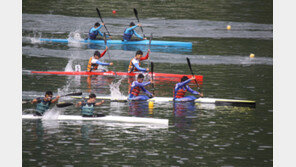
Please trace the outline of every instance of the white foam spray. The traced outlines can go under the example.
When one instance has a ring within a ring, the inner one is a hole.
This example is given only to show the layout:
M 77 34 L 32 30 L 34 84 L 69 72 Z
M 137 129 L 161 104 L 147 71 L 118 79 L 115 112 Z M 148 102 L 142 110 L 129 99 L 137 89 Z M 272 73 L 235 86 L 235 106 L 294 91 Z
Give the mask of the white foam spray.
M 117 82 L 113 82 L 109 85 L 110 87 L 110 91 L 111 99 L 126 99 L 126 97 L 120 92 L 120 88 L 119 87 L 121 83 L 124 78 L 122 78 Z

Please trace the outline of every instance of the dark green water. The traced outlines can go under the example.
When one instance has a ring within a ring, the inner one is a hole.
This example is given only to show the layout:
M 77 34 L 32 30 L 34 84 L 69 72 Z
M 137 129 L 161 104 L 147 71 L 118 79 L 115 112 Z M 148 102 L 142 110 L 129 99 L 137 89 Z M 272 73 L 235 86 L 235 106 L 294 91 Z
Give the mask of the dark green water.
M 23 25 L 22 86 L 23 99 L 31 99 L 43 95 L 46 90 L 52 90 L 54 95 L 72 92 L 82 91 L 85 96 L 91 91 L 99 95 L 109 96 L 111 92 L 109 84 L 114 83 L 120 83 L 119 89 L 123 95 L 127 95 L 128 82 L 126 78 L 112 77 L 63 76 L 30 74 L 30 70 L 47 71 L 63 71 L 79 63 L 84 71 L 88 60 L 96 49 L 103 50 L 104 46 L 96 46 L 68 44 L 35 43 L 30 40 L 40 37 L 67 38 L 70 33 L 76 32 L 83 36 L 97 19 L 95 7 L 99 7 L 110 32 L 119 38 L 126 25 L 131 21 L 136 21 L 131 8 L 137 7 L 146 34 L 153 32 L 156 40 L 190 41 L 194 43 L 191 51 L 178 49 L 172 52 L 158 48 L 152 48 L 151 59 L 155 64 L 155 71 L 165 73 L 190 74 L 186 61 L 186 57 L 190 58 L 195 72 L 204 76 L 203 93 L 207 97 L 234 99 L 247 99 L 256 101 L 256 108 L 238 107 L 228 107 L 187 103 L 174 106 L 170 103 L 164 104 L 155 103 L 152 111 L 148 109 L 148 103 L 128 103 L 106 102 L 101 107 L 97 107 L 96 111 L 109 115 L 136 116 L 169 119 L 169 126 L 166 128 L 110 122 L 82 121 L 22 120 L 22 166 L 272 166 L 273 162 L 273 50 L 272 27 L 272 1 L 246 1 L 242 0 L 210 1 L 104 1 L 97 2 L 87 1 L 39 1 L 25 0 L 23 4 Z M 129 61 L 135 53 L 138 48 L 121 48 L 110 46 L 111 60 L 117 65 L 108 69 L 119 71 L 126 71 Z M 157 81 L 155 95 L 167 97 L 171 96 L 173 88 L 176 82 L 168 81 Z M 80 115 L 79 107 L 70 106 L 64 109 L 54 107 L 48 112 L 69 115 Z M 23 114 L 33 113 L 34 105 L 28 104 L 23 104 Z M 63 98 L 59 101 L 76 102 L 80 100 L 68 98 Z M 227 24 L 232 24 L 232 31 L 224 30 Z M 257 55 L 253 60 L 248 57 L 250 53 Z M 102 60 L 109 61 L 108 54 Z M 117 10 L 117 14 L 113 15 L 111 10 Z M 183 25 L 188 26 L 188 30 L 184 31 Z M 189 85 L 195 90 L 195 85 Z

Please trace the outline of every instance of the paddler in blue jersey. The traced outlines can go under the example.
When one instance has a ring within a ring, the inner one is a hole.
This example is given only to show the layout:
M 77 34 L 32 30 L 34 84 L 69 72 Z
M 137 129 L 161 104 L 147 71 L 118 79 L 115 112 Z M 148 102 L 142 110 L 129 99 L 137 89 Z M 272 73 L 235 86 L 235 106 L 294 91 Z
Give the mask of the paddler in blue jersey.
M 148 99 L 153 97 L 153 96 L 149 91 L 144 88 L 146 86 L 150 84 L 151 84 L 152 81 L 148 82 L 143 82 L 144 79 L 144 75 L 143 74 L 139 74 L 137 78 L 137 81 L 134 81 L 131 85 L 129 92 L 128 100 L 148 100 Z M 148 96 L 148 97 L 145 95 L 139 95 L 141 91 L 141 90 L 147 94 Z
M 174 89 L 174 100 L 177 101 L 192 101 L 196 99 L 198 99 L 194 96 L 185 96 L 186 92 L 188 91 L 193 94 L 196 95 L 200 95 L 202 98 L 203 94 L 198 92 L 191 89 L 187 84 L 190 83 L 191 80 L 195 80 L 195 77 L 193 77 L 189 79 L 188 78 L 187 76 L 183 76 L 181 79 L 181 82 L 176 84 L 175 88 Z
M 100 30 L 104 24 L 103 22 L 100 26 L 100 24 L 101 23 L 97 22 L 94 24 L 94 28 L 93 26 L 89 31 L 89 39 L 93 40 L 97 40 L 97 36 L 99 35 L 103 37 L 104 36 L 102 32 L 100 32 Z M 106 37 L 108 37 L 107 35 Z
M 126 28 L 123 35 L 123 40 L 126 41 L 131 41 L 133 35 L 134 35 L 140 39 L 142 40 L 147 38 L 144 38 L 138 34 L 136 32 L 134 29 L 141 26 L 141 24 L 134 25 L 136 24 L 133 22 L 131 22 L 129 26 L 129 28 Z
M 94 107 L 96 106 L 100 106 L 103 102 L 104 104 L 104 100 L 103 100 L 100 102 L 96 103 L 96 95 L 94 94 L 90 94 L 89 97 L 89 99 L 84 101 L 79 102 L 75 105 L 78 107 L 81 106 L 81 113 L 83 117 L 102 117 L 106 115 L 102 114 L 95 114 L 94 111 Z
M 42 116 L 49 108 L 52 102 L 53 103 L 54 103 L 58 101 L 60 97 L 61 96 L 55 96 L 57 97 L 53 98 L 53 94 L 52 91 L 46 91 L 45 96 L 46 97 L 39 97 L 35 99 L 31 102 L 32 104 L 37 103 L 36 110 L 35 114 L 33 115 L 38 116 Z
M 99 51 L 95 51 L 94 53 L 94 57 L 93 55 L 89 60 L 87 67 L 87 71 L 90 72 L 94 70 L 98 70 L 97 69 L 99 65 L 106 66 L 113 65 L 112 61 L 111 63 L 104 63 L 99 61 L 99 59 L 103 57 L 108 49 L 107 45 L 105 50 L 104 50 L 102 54 L 101 55 Z
M 148 72 L 149 70 L 149 68 L 145 68 L 147 69 L 140 67 L 140 61 L 148 59 L 150 50 L 148 50 L 147 55 L 145 57 L 141 57 L 143 56 L 143 52 L 140 50 L 139 49 L 136 53 L 135 57 L 130 61 L 128 69 L 128 73 L 135 72 Z

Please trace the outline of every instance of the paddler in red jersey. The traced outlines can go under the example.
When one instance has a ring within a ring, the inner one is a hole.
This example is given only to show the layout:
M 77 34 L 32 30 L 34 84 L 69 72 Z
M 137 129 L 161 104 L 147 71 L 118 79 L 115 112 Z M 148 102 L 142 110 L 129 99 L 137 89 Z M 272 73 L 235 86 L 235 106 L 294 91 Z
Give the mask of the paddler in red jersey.
M 145 57 L 141 57 L 143 56 L 143 52 L 140 50 L 137 51 L 135 57 L 130 61 L 128 69 L 128 73 L 135 72 L 140 72 L 138 71 L 144 72 L 148 72 L 149 70 L 149 68 L 145 68 L 147 69 L 140 67 L 140 61 L 145 60 L 149 58 L 149 54 L 150 50 L 149 48 L 148 51 Z
M 181 82 L 176 84 L 175 88 L 174 89 L 174 101 L 195 101 L 193 100 L 198 99 L 194 96 L 185 96 L 185 95 L 187 91 L 195 95 L 200 95 L 202 98 L 203 94 L 198 92 L 191 89 L 187 84 L 190 83 L 191 80 L 195 80 L 195 77 L 193 77 L 189 79 L 188 78 L 187 76 L 183 76 L 181 79 Z
M 103 57 L 108 49 L 107 45 L 106 48 L 101 55 L 99 51 L 95 51 L 94 53 L 94 57 L 93 55 L 89 60 L 87 67 L 87 71 L 90 72 L 94 70 L 97 70 L 98 66 L 99 65 L 106 66 L 113 65 L 112 61 L 111 63 L 104 63 L 99 61 L 99 59 Z

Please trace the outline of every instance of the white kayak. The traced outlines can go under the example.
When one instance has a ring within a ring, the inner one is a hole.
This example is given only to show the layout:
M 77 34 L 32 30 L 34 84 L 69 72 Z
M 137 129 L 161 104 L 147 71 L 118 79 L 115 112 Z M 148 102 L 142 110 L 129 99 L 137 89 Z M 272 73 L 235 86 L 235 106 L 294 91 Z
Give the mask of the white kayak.
M 169 120 L 167 119 L 149 118 L 139 117 L 135 117 L 117 116 L 113 116 L 95 117 L 83 117 L 79 115 L 59 115 L 56 117 L 48 118 L 48 117 L 45 119 L 56 120 L 86 120 L 91 121 L 89 120 L 98 121 L 107 121 L 122 122 L 131 123 L 150 124 L 155 124 L 168 125 Z M 25 114 L 27 115 L 22 115 L 22 119 L 41 119 L 44 117 L 40 116 L 35 116 L 32 114 Z
M 255 101 L 247 100 L 226 99 L 214 98 L 210 98 L 202 97 L 197 99 L 193 102 L 197 103 L 210 104 L 214 104 L 218 106 L 236 106 L 247 107 L 251 107 L 255 108 L 256 107 L 256 103 Z M 116 102 L 128 102 L 127 97 L 119 98 L 113 98 L 109 96 L 98 96 L 95 98 L 102 100 L 108 100 Z M 150 99 L 147 101 L 157 102 L 155 103 L 173 102 L 173 98 L 171 97 L 154 97 Z M 83 98 L 87 98 L 89 97 L 74 96 L 70 96 L 73 98 L 77 98 L 79 99 Z

